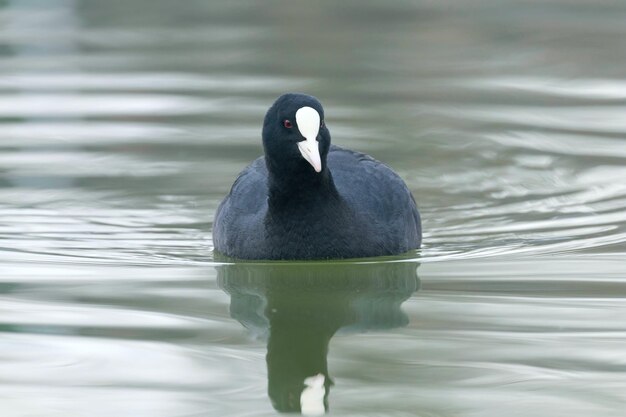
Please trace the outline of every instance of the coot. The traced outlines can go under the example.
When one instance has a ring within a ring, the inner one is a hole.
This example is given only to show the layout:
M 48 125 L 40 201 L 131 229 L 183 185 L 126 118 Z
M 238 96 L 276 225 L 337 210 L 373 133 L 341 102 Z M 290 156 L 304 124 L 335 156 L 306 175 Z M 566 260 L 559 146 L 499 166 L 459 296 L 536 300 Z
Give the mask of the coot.
M 330 133 L 324 122 L 324 111 L 319 101 L 310 95 L 289 93 L 278 98 L 268 111 L 264 120 L 262 135 L 265 156 L 254 160 L 236 179 L 228 195 L 219 206 L 214 220 L 213 239 L 216 251 L 234 258 L 275 260 L 353 258 L 399 254 L 419 247 L 421 243 L 421 228 L 420 217 L 411 193 L 401 178 L 387 166 L 367 155 L 331 145 Z

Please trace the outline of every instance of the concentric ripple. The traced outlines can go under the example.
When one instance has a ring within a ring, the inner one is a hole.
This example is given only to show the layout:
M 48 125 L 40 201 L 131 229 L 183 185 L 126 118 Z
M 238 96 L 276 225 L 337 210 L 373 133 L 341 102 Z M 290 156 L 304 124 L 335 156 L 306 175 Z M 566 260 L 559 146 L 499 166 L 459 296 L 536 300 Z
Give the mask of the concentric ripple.
M 623 417 L 625 398 L 626 192 L 626 6 L 617 2 L 469 0 L 459 1 L 258 2 L 142 0 L 109 1 L 87 0 L 0 0 L 0 416 L 271 416 L 294 401 L 304 371 L 327 376 L 329 412 L 344 416 L 514 416 Z M 213 214 L 239 172 L 262 152 L 260 133 L 264 112 L 277 95 L 287 91 L 305 91 L 321 98 L 334 144 L 369 153 L 392 167 L 406 180 L 420 207 L 425 235 L 423 249 L 402 256 L 332 263 L 231 263 L 214 258 L 211 234 Z

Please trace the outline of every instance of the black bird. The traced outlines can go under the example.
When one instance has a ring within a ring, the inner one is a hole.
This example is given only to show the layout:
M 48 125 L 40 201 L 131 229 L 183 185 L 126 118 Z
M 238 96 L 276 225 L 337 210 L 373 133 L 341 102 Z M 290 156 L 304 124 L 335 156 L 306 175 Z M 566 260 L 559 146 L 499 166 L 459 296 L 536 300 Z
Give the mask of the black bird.
M 324 111 L 319 101 L 314 97 L 303 94 L 288 93 L 278 98 L 265 115 L 262 136 L 265 156 L 255 160 L 239 175 L 227 196 L 217 209 L 213 230 L 213 240 L 216 251 L 233 258 L 274 260 L 352 258 L 399 254 L 419 247 L 421 243 L 421 223 L 414 199 L 402 179 L 389 167 L 367 155 L 331 145 L 330 133 L 324 122 Z

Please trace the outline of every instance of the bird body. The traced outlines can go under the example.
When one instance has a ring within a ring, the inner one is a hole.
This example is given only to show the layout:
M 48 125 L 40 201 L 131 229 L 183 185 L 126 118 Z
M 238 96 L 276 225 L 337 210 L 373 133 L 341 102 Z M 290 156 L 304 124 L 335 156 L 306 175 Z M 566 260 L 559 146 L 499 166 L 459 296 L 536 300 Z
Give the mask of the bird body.
M 421 231 L 420 217 L 413 197 L 401 178 L 384 164 L 366 155 L 330 145 L 330 135 L 323 121 L 323 109 L 315 97 L 299 94 L 288 94 L 280 97 L 269 110 L 264 122 L 263 137 L 265 156 L 257 159 L 240 174 L 227 197 L 221 202 L 215 217 L 213 235 L 215 249 L 224 255 L 245 259 L 320 259 L 353 258 L 398 254 L 420 247 Z M 301 112 L 304 107 L 319 113 L 319 119 L 311 111 Z

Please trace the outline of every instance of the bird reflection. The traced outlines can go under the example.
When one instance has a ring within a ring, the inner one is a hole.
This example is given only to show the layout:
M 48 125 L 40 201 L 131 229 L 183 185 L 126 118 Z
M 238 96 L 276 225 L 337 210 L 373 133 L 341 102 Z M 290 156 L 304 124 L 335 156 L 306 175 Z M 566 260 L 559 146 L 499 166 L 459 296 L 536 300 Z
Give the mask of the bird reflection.
M 267 340 L 268 393 L 274 408 L 281 412 L 301 412 L 307 415 L 323 414 L 328 408 L 329 389 L 333 384 L 328 372 L 327 357 L 330 339 L 337 332 L 362 332 L 400 327 L 408 324 L 408 319 L 399 306 L 418 289 L 417 264 L 413 262 L 361 263 L 333 263 L 311 262 L 298 264 L 274 262 L 270 263 L 239 263 L 220 266 L 218 270 L 218 284 L 231 296 L 230 315 L 253 333 Z

